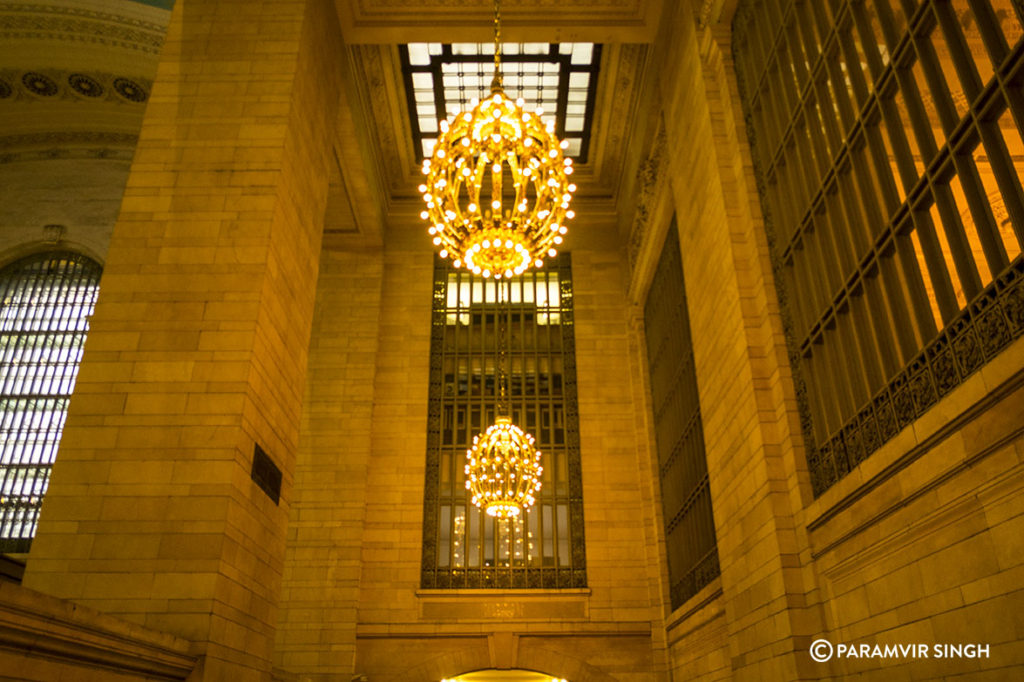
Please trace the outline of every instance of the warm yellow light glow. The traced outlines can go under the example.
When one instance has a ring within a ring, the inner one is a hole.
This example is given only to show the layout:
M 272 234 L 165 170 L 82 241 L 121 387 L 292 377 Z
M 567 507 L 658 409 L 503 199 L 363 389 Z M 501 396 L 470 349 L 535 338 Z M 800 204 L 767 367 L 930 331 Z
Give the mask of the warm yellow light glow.
M 541 267 L 544 258 L 557 255 L 553 247 L 561 242 L 565 222 L 575 215 L 569 208 L 576 186 L 568 181 L 572 160 L 563 156 L 563 145 L 538 115 L 523 112 L 522 101 L 512 102 L 497 85 L 492 95 L 475 106 L 471 112 L 457 113 L 442 125 L 432 158 L 424 160 L 423 171 L 427 181 L 420 188 L 427 209 L 420 214 L 429 224 L 434 243 L 444 249 L 443 257 L 452 257 L 457 267 L 465 267 L 476 274 L 497 279 L 520 274 L 530 267 Z
M 502 519 L 515 517 L 533 505 L 535 493 L 540 490 L 541 452 L 535 449 L 533 436 L 524 432 L 507 417 L 500 417 L 484 433 L 475 437 L 471 448 L 467 451 L 466 478 L 466 487 L 472 493 L 472 502 L 491 516 Z

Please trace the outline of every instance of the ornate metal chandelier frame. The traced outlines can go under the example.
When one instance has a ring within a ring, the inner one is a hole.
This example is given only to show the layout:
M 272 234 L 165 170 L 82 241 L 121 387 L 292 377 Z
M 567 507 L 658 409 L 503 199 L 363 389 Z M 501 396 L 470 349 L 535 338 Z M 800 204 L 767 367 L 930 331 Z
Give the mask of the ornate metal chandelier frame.
M 490 97 L 474 103 L 472 111 L 458 112 L 447 121 L 442 121 L 432 157 L 423 160 L 424 183 L 418 186 L 426 206 L 420 217 L 430 223 L 428 231 L 443 258 L 451 258 L 455 267 L 464 267 L 486 278 L 505 278 L 524 273 L 529 267 L 542 267 L 546 258 L 555 256 L 567 230 L 566 222 L 576 215 L 570 207 L 575 186 L 569 179 L 574 170 L 571 159 L 563 154 L 569 143 L 556 138 L 554 122 L 543 123 L 543 108 L 525 112 L 522 98 L 513 101 L 504 94 L 501 72 L 500 1 L 495 0 L 495 70 Z

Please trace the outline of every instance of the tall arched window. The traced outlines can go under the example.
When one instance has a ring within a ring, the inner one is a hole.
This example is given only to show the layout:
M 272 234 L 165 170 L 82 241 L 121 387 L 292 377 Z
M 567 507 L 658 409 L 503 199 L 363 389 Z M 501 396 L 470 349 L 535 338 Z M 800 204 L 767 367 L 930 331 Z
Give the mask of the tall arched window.
M 0 552 L 27 552 L 35 532 L 39 511 L 60 440 L 69 398 L 73 390 L 90 318 L 97 298 L 101 267 L 95 261 L 76 253 L 51 251 L 26 257 L 0 269 Z

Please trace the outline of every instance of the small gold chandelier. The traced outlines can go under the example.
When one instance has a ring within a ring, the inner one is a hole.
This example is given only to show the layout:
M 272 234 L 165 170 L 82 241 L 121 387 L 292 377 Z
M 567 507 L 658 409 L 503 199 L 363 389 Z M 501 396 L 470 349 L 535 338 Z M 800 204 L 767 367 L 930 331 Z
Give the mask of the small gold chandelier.
M 565 221 L 575 217 L 570 205 L 576 186 L 568 180 L 573 171 L 572 160 L 562 155 L 568 145 L 554 134 L 554 122 L 542 122 L 543 109 L 525 112 L 522 98 L 513 101 L 504 94 L 500 66 L 500 6 L 495 0 L 495 72 L 491 87 L 491 96 L 478 103 L 468 112 L 458 112 L 448 121 L 442 121 L 432 158 L 424 159 L 422 170 L 427 180 L 418 187 L 427 206 L 420 216 L 432 224 L 428 230 L 443 258 L 452 258 L 455 267 L 466 267 L 475 274 L 498 279 L 520 274 L 532 266 L 541 267 L 545 257 L 554 257 L 567 229 Z
M 467 451 L 466 486 L 472 493 L 472 502 L 491 516 L 501 519 L 516 517 L 522 510 L 531 507 L 535 501 L 534 495 L 540 488 L 541 452 L 534 448 L 534 438 L 515 425 L 508 416 L 498 416 L 495 423 L 483 433 L 474 437 L 473 446 Z
M 500 334 L 500 355 L 498 363 L 499 398 L 495 423 L 483 433 L 474 437 L 472 447 L 467 450 L 466 487 L 471 492 L 473 504 L 500 520 L 514 519 L 534 504 L 536 494 L 541 488 L 541 452 L 534 447 L 534 437 L 512 423 L 507 405 L 505 362 L 508 328 L 507 319 L 510 315 L 510 297 L 506 285 L 498 284 L 499 302 L 503 297 L 509 306 L 501 317 Z

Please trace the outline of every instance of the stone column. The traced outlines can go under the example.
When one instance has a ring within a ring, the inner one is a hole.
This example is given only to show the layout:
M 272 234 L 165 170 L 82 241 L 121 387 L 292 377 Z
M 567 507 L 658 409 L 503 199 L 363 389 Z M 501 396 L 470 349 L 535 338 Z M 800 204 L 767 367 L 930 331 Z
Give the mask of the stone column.
M 661 70 L 670 180 L 677 214 L 693 344 L 721 572 L 725 629 L 729 670 L 734 680 L 811 679 L 817 675 L 806 652 L 812 635 L 822 631 L 818 613 L 805 605 L 814 580 L 799 568 L 794 513 L 809 493 L 792 385 L 770 264 L 769 248 L 759 213 L 738 103 L 727 30 L 715 35 L 711 29 L 696 30 L 691 3 L 683 3 L 676 11 Z
M 25 586 L 187 638 L 204 658 L 193 679 L 267 680 L 269 672 L 315 291 L 331 144 L 329 124 L 336 120 L 340 36 L 331 0 L 177 0 L 106 263 L 100 293 L 62 441 L 24 581 Z M 252 460 L 257 443 L 284 474 L 280 502 L 276 502 L 250 479 Z

